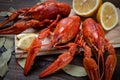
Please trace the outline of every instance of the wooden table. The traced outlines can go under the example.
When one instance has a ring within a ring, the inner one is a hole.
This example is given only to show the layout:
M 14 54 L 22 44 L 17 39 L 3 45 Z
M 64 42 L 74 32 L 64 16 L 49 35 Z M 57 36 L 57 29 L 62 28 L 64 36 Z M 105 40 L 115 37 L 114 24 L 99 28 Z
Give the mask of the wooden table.
M 28 76 L 24 76 L 23 74 L 23 70 L 19 65 L 16 72 L 16 68 L 15 70 L 16 66 L 16 62 L 15 53 L 12 53 L 12 57 L 9 63 L 9 69 L 8 73 L 4 76 L 3 80 L 14 80 L 12 79 L 21 80 L 88 80 L 90 79 L 86 76 L 87 77 L 76 78 L 78 77 L 73 77 L 65 73 L 61 70 L 60 70 L 54 74 L 51 75 L 42 79 L 38 79 L 40 78 L 38 76 L 40 72 L 44 69 L 56 59 L 58 55 L 50 56 L 42 56 L 38 57 L 35 59 L 35 63 L 32 68 Z M 0 10 L 5 10 L 9 8 L 10 7 L 14 7 L 12 8 L 18 9 L 24 7 L 30 7 L 34 5 L 35 4 L 41 0 L 0 0 Z M 118 60 L 117 63 L 116 69 L 113 76 L 112 80 L 120 80 L 120 48 L 116 48 L 115 50 L 116 50 Z M 76 55 L 74 59 L 71 63 L 79 65 L 82 65 L 82 61 L 81 56 Z M 116 7 L 119 7 L 120 9 L 120 1 L 118 0 L 102 0 L 105 1 L 109 1 L 116 5 Z M 70 4 L 71 6 L 72 4 L 72 0 L 57 0 L 60 1 L 64 1 Z M 0 20 L 3 20 L 3 18 L 0 18 Z

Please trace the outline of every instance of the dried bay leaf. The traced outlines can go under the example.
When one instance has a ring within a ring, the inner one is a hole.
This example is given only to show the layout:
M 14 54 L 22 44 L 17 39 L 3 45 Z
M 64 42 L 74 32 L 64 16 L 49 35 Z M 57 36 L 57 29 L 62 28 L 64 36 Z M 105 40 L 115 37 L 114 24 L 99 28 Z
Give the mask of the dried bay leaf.
M 5 11 L 1 11 L 0 14 L 0 16 L 4 16 L 2 17 L 7 16 L 7 12 Z
M 22 58 L 18 60 L 19 65 L 23 68 L 24 68 L 25 63 L 26 59 L 24 58 Z
M 5 41 L 5 37 L 0 37 L 0 49 L 2 47 Z
M 11 48 L 13 45 L 14 40 L 14 36 L 6 36 L 6 40 L 4 44 L 4 47 L 7 49 L 11 49 Z
M 0 57 L 2 53 L 8 50 L 4 47 L 4 44 L 0 49 Z
M 1 55 L 0 60 L 0 76 L 3 77 L 8 70 L 7 62 L 8 62 L 11 57 L 11 49 L 8 50 Z
M 3 77 L 6 73 L 8 70 L 8 64 L 7 66 L 9 59 L 10 61 L 11 55 L 12 49 L 11 49 L 13 45 L 14 40 L 14 36 L 4 36 L 5 39 L 3 45 L 2 46 L 7 50 L 1 54 L 0 59 L 0 76 Z
M 82 77 L 87 75 L 86 71 L 85 71 L 84 67 L 71 64 L 68 64 L 68 65 L 63 68 L 62 67 L 63 71 L 72 76 L 78 77 Z
M 12 7 L 10 7 L 8 11 L 2 11 L 0 12 L 0 16 L 6 17 L 4 16 L 10 16 L 12 13 L 13 12 L 16 10 Z
M 12 7 L 10 7 L 9 10 L 10 12 L 14 12 L 16 10 Z
M 3 77 L 4 75 L 4 73 L 5 75 L 8 70 L 7 62 L 3 62 L 0 66 L 0 76 Z
M 40 0 L 40 2 L 44 2 L 48 0 Z
M 11 57 L 11 49 L 8 49 L 7 51 L 3 53 L 3 57 L 5 61 L 9 61 L 9 60 Z
M 1 11 L 0 14 L 0 16 L 6 17 L 4 16 L 10 16 L 11 14 L 11 12 L 5 11 Z

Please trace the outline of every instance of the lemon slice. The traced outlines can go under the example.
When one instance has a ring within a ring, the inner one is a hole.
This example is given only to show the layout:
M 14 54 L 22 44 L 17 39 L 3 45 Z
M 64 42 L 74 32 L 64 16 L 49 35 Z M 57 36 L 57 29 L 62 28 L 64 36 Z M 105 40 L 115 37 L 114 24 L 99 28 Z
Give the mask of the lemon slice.
M 118 14 L 117 9 L 113 4 L 109 2 L 104 2 L 106 3 L 103 3 L 99 9 L 97 15 L 97 19 L 99 23 L 100 21 L 100 23 L 105 30 L 109 30 L 113 28 L 117 25 L 118 21 Z
M 19 34 L 15 36 L 18 38 L 16 39 L 20 39 L 26 35 L 28 34 Z
M 73 8 L 76 13 L 77 14 L 84 17 L 88 17 L 93 16 L 96 12 L 98 8 L 99 8 L 102 3 L 102 0 L 73 0 Z
M 21 49 L 28 49 L 35 37 L 36 39 L 37 35 L 38 34 L 27 34 L 25 35 L 21 38 L 20 39 L 17 44 L 17 47 Z

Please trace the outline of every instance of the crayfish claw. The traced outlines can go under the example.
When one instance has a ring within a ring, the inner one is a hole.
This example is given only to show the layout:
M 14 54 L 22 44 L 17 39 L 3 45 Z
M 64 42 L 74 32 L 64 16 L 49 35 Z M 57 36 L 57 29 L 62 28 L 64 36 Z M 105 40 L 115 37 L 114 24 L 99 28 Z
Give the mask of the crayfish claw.
M 94 59 L 87 57 L 85 57 L 84 60 L 84 66 L 88 75 L 90 79 L 91 80 L 100 80 L 100 76 L 97 74 L 99 74 L 98 71 L 98 66 L 95 61 Z
M 70 62 L 72 61 L 73 57 L 74 56 L 71 56 L 69 52 L 65 52 L 67 53 L 64 53 L 58 57 L 58 59 L 53 62 L 49 67 L 48 65 L 48 68 L 43 71 L 42 72 L 39 76 L 41 78 L 42 78 L 53 73 L 58 70 L 65 66 Z
M 105 80 L 111 80 L 116 66 L 116 60 L 117 62 L 116 57 L 115 55 L 109 55 L 107 58 L 105 66 L 106 66 L 105 71 Z
M 67 45 L 70 47 L 69 52 L 66 52 L 60 55 L 57 59 L 57 60 L 54 61 L 51 65 L 47 67 L 48 68 L 44 70 L 44 72 L 43 70 L 39 76 L 41 78 L 42 78 L 51 74 L 57 71 L 65 66 L 72 61 L 73 58 L 76 51 L 76 45 L 73 43 L 72 45 L 71 43 Z
M 31 67 L 37 54 L 40 50 L 41 44 L 41 40 L 40 42 L 38 38 L 35 38 L 30 47 L 28 50 L 28 54 L 26 60 L 24 70 L 24 75 L 28 75 L 27 74 Z
M 117 59 L 116 55 L 115 50 L 112 45 L 108 43 L 106 47 L 109 53 L 109 54 L 106 60 L 105 67 L 105 80 L 111 80 L 116 66 L 117 60 Z

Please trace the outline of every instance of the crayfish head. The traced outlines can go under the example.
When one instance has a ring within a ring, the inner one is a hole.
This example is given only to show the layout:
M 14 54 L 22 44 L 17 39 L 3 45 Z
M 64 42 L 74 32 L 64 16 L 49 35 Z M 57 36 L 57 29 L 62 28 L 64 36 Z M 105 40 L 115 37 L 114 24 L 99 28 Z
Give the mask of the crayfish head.
M 104 31 L 101 26 L 101 25 L 95 22 L 92 18 L 90 18 L 86 19 L 83 23 L 83 33 L 85 40 L 86 38 L 87 43 L 91 44 L 89 43 L 96 45 L 98 45 L 98 43 L 100 40 L 100 38 L 104 38 Z

